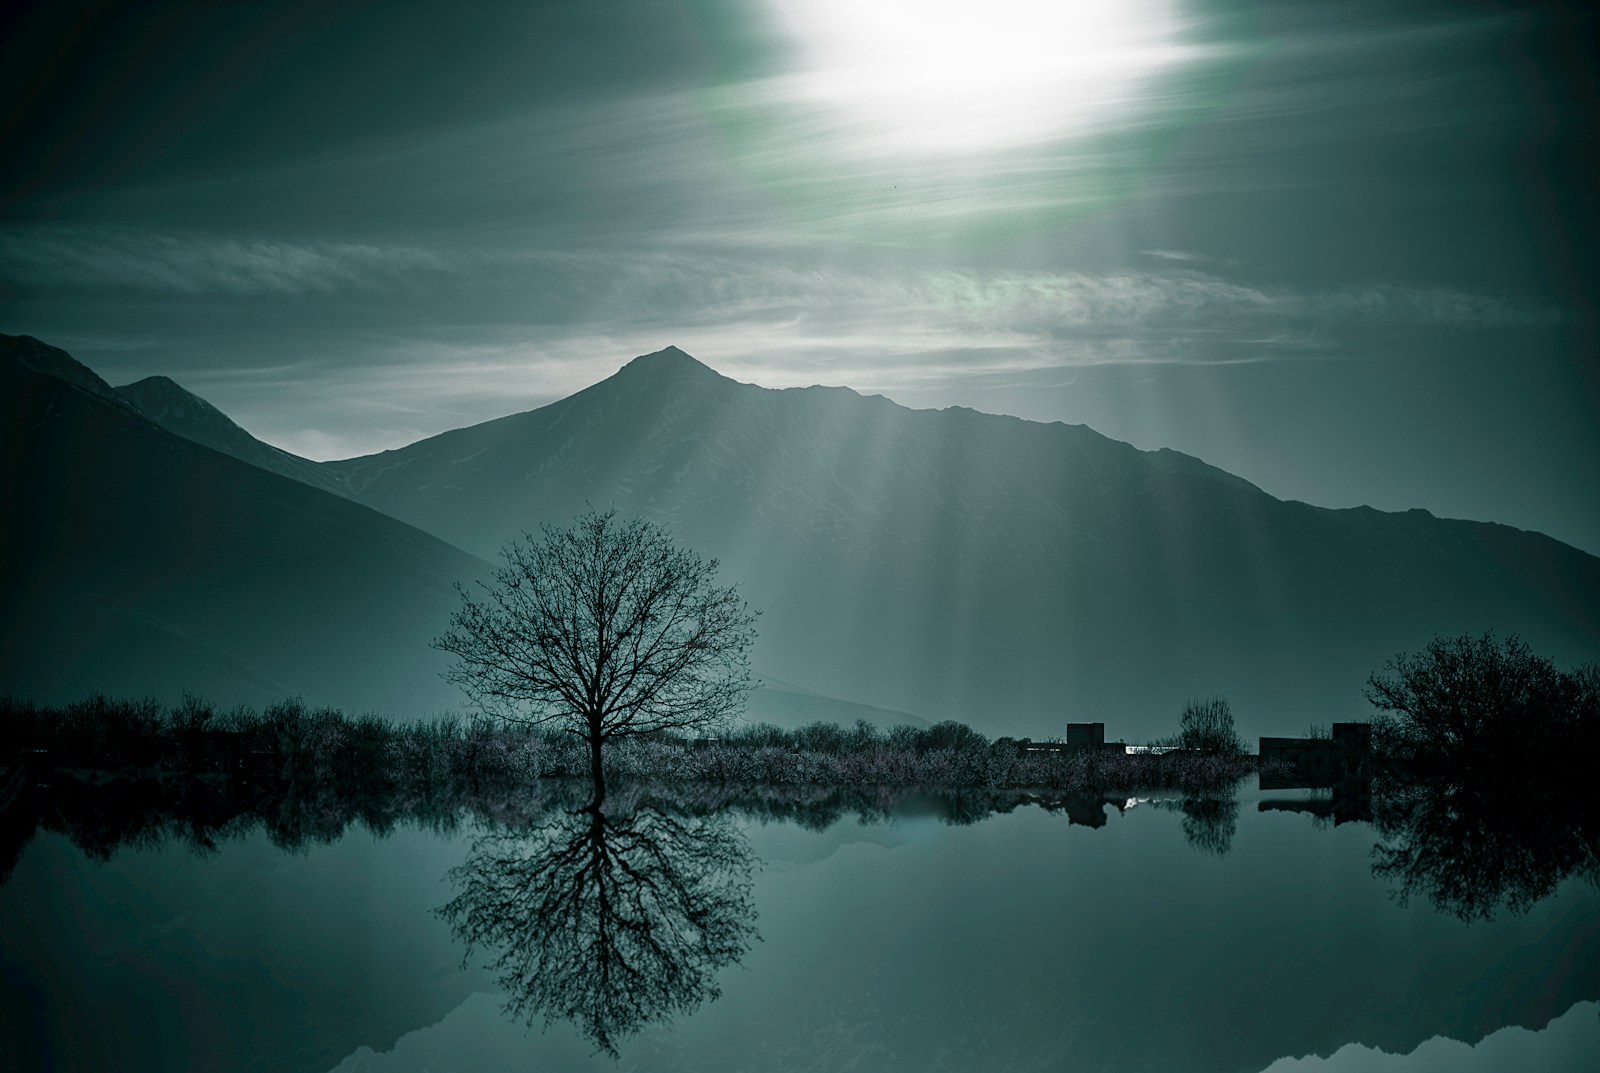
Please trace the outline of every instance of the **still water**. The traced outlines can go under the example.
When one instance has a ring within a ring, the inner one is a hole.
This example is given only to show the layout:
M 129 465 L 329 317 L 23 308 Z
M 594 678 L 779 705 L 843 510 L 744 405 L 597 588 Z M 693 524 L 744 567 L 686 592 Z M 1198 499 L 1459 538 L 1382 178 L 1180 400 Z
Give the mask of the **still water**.
M 285 852 L 258 829 L 219 839 L 209 852 L 155 836 L 100 862 L 60 834 L 35 833 L 0 891 L 0 1068 L 74 1070 L 1157 1070 L 1321 1073 L 1357 1069 L 1590 1069 L 1600 1038 L 1600 895 L 1587 878 L 1563 878 L 1526 904 L 1461 905 L 1419 887 L 1402 905 L 1396 877 L 1373 874 L 1379 830 L 1368 821 L 1333 823 L 1328 802 L 1306 791 L 1264 792 L 1244 786 L 1235 800 L 1184 801 L 1170 794 L 1045 809 L 1029 803 L 959 824 L 932 808 L 905 807 L 888 819 L 798 823 L 738 810 L 694 817 L 608 807 L 609 817 L 562 811 L 498 822 L 479 814 L 452 830 L 399 826 L 380 837 L 357 823 L 329 843 Z

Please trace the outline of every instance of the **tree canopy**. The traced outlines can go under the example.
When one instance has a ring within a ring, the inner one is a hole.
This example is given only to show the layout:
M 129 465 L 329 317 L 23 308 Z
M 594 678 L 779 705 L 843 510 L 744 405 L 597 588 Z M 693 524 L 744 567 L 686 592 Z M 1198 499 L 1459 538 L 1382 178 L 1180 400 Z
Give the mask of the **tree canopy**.
M 741 711 L 752 684 L 747 662 L 756 617 L 732 586 L 715 585 L 717 562 L 675 545 L 665 529 L 642 519 L 621 520 L 614 511 L 587 511 L 565 528 L 545 525 L 538 537 L 526 532 L 503 548 L 504 563 L 477 596 L 462 588 L 463 603 L 434 645 L 456 657 L 446 674 L 481 709 L 510 721 L 556 724 L 591 743 L 597 789 L 601 788 L 600 746 L 612 737 L 671 730 L 697 730 L 718 726 Z
M 1209 755 L 1235 755 L 1244 752 L 1244 745 L 1236 730 L 1230 706 L 1224 697 L 1214 697 L 1190 700 L 1181 712 L 1178 744 L 1183 749 Z
M 1364 691 L 1371 704 L 1390 715 L 1374 725 L 1386 753 L 1400 760 L 1438 759 L 1461 765 L 1504 766 L 1511 757 L 1577 747 L 1582 740 L 1594 738 L 1600 713 L 1600 670 L 1591 664 L 1566 672 L 1536 653 L 1515 633 L 1500 642 L 1488 631 L 1481 636 L 1435 637 L 1422 652 L 1398 654 L 1385 665 L 1386 674 L 1372 674 Z

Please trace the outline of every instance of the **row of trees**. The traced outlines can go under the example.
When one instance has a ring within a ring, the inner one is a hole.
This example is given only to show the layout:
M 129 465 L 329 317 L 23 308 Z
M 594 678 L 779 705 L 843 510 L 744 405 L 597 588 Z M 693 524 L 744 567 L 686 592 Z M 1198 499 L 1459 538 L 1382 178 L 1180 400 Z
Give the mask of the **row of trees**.
M 527 533 L 504 548 L 505 563 L 479 593 L 468 593 L 435 645 L 456 657 L 448 674 L 480 710 L 517 723 L 558 728 L 583 740 L 589 751 L 597 805 L 604 797 L 603 749 L 608 741 L 665 732 L 708 733 L 741 710 L 752 686 L 748 658 L 756 617 L 733 587 L 716 584 L 717 562 L 676 546 L 661 526 L 590 510 L 565 529 L 546 525 L 539 538 Z M 1401 761 L 1465 764 L 1550 748 L 1556 741 L 1594 737 L 1600 718 L 1600 666 L 1561 671 L 1514 636 L 1501 643 L 1487 633 L 1481 637 L 1436 638 L 1420 653 L 1398 655 L 1367 683 L 1366 696 L 1383 714 L 1374 725 L 1380 747 Z M 1205 756 L 1239 755 L 1245 751 L 1225 698 L 1192 700 L 1181 713 L 1179 733 L 1170 743 Z M 839 752 L 863 731 L 816 729 L 808 746 Z M 934 729 L 954 747 L 968 745 L 973 732 L 952 722 Z

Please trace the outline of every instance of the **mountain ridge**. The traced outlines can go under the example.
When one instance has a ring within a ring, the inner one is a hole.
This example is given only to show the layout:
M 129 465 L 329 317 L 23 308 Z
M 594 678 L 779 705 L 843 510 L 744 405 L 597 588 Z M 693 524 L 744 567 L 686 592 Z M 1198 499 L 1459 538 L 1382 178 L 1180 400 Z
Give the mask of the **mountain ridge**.
M 603 380 L 552 404 L 439 434 L 387 452 L 313 465 L 360 504 L 491 561 L 505 540 L 596 506 L 644 516 L 668 527 L 680 541 L 722 562 L 722 580 L 737 582 L 764 616 L 754 658 L 756 674 L 788 685 L 767 691 L 777 717 L 849 712 L 960 719 L 988 732 L 1052 736 L 1067 719 L 1108 721 L 1128 738 L 1168 733 L 1185 698 L 1218 691 L 1233 698 L 1244 734 L 1297 732 L 1310 722 L 1367 715 L 1359 685 L 1397 651 L 1419 649 L 1434 633 L 1516 631 L 1560 661 L 1593 659 L 1600 648 L 1600 560 L 1546 536 L 1492 523 L 1439 519 L 1421 509 L 1328 508 L 1274 498 L 1251 483 L 1176 450 L 1142 451 L 1081 425 L 1045 424 L 961 408 L 916 410 L 840 387 L 769 389 L 729 379 L 675 347 L 637 357 Z M 320 493 L 258 525 L 297 525 L 296 510 L 326 516 L 341 499 Z M 127 611 L 177 636 L 184 621 L 129 596 Z M 119 395 L 120 414 L 196 451 L 217 452 L 172 436 Z M 227 493 L 212 487 L 210 509 L 228 510 Z M 150 470 L 138 480 L 171 486 L 171 478 Z M 435 628 L 449 601 L 434 599 Z M 189 629 L 190 645 L 216 633 Z
M 590 505 L 649 516 L 721 562 L 766 613 L 757 657 L 764 671 L 831 696 L 1023 733 L 1060 732 L 1056 721 L 1124 711 L 1125 725 L 1167 727 L 1188 694 L 1219 691 L 1256 710 L 1305 704 L 1324 720 L 1362 714 L 1361 683 L 1396 651 L 1419 648 L 1437 631 L 1521 630 L 1563 658 L 1595 658 L 1600 627 L 1600 560 L 1548 537 L 1493 524 L 1279 500 L 1237 476 L 1175 450 L 1142 451 L 1081 425 L 1045 424 L 958 408 L 916 411 L 844 388 L 767 389 L 729 379 L 680 352 L 637 357 L 612 376 L 547 406 L 440 434 L 391 451 L 328 463 L 360 500 L 486 557 L 517 532 L 567 518 Z M 988 707 L 1027 713 L 1002 724 Z M 1341 701 L 1302 699 L 1338 687 Z
M 428 644 L 459 601 L 453 585 L 487 575 L 488 564 L 394 518 L 167 432 L 123 398 L 53 374 L 60 368 L 82 381 L 74 368 L 51 354 L 40 372 L 39 342 L 0 335 L 0 487 L 7 509 L 0 527 L 0 692 L 51 704 L 73 701 L 95 692 L 176 700 L 185 692 L 201 693 L 220 704 L 265 703 L 299 693 L 310 703 L 406 715 L 454 709 L 460 696 L 436 676 L 445 661 Z
M 317 463 L 273 446 L 254 437 L 213 404 L 166 376 L 154 375 L 114 389 L 148 418 L 169 432 L 259 467 L 342 496 L 349 496 L 346 486 Z

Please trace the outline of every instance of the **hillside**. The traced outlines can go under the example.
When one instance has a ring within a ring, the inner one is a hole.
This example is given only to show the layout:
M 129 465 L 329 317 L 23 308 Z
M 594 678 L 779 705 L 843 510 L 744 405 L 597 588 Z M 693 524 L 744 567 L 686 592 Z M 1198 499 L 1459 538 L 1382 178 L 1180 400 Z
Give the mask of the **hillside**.
M 0 530 L 0 692 L 54 702 L 98 692 L 173 698 L 189 690 L 225 703 L 258 703 L 298 692 L 310 703 L 404 714 L 438 711 L 455 705 L 459 694 L 436 677 L 443 658 L 427 646 L 457 602 L 452 583 L 478 576 L 487 568 L 480 560 L 383 514 L 172 435 L 160 428 L 67 354 L 26 337 L 0 336 L 0 497 L 7 506 Z
M 258 440 L 216 407 L 165 376 L 152 376 L 133 383 L 117 387 L 116 392 L 134 405 L 139 412 L 167 431 L 264 469 L 337 494 L 344 494 L 344 485 L 318 464 Z
M 771 390 L 731 381 L 672 347 L 634 360 L 612 377 L 550 406 L 442 434 L 391 452 L 325 464 L 356 499 L 489 559 L 514 532 L 607 505 L 665 522 L 686 542 L 716 556 L 762 612 L 756 666 L 807 689 L 935 718 L 956 717 L 993 732 L 1056 734 L 1067 719 L 1106 719 L 1115 735 L 1166 733 L 1186 696 L 1219 691 L 1231 696 L 1245 733 L 1297 732 L 1310 722 L 1365 714 L 1359 687 L 1395 650 L 1420 648 L 1435 632 L 1517 631 L 1561 661 L 1600 656 L 1600 560 L 1539 534 L 1411 512 L 1327 509 L 1275 499 L 1241 479 L 1174 451 L 1144 452 L 1080 426 L 1035 423 L 968 410 L 918 411 L 841 388 Z

